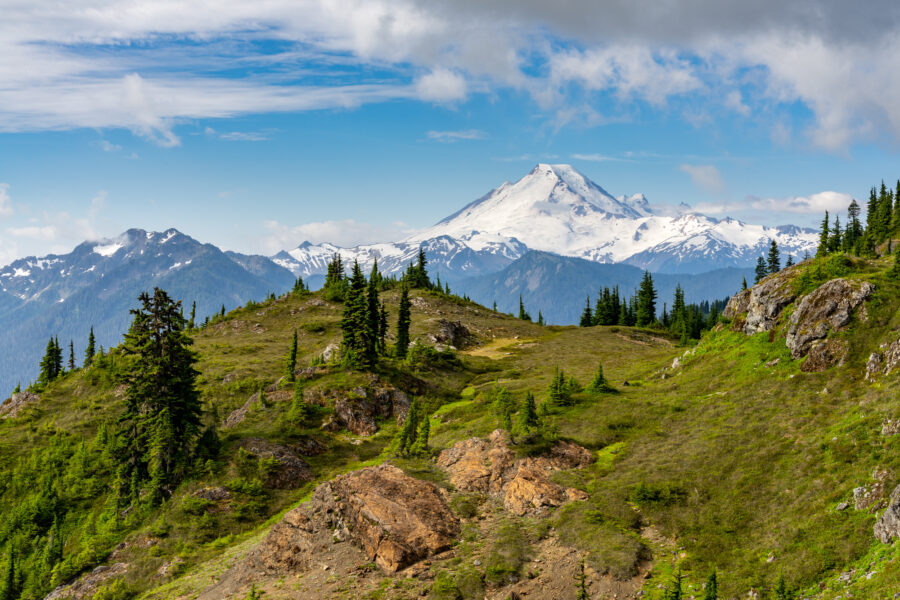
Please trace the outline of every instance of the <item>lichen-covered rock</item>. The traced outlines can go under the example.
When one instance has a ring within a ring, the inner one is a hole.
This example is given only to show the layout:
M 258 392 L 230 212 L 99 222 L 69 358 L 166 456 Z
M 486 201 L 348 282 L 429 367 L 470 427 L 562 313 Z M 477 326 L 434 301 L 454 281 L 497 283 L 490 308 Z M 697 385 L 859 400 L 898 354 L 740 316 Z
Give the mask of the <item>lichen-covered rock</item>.
M 870 381 L 874 381 L 877 375 L 887 375 L 900 365 L 900 338 L 890 343 L 881 344 L 879 351 L 873 352 L 868 359 L 866 367 L 866 380 Z
M 307 482 L 313 479 L 313 474 L 308 464 L 299 457 L 295 451 L 288 447 L 257 438 L 243 439 L 240 445 L 246 451 L 258 459 L 275 459 L 276 465 L 266 473 L 265 484 L 269 487 L 277 489 L 297 489 Z
M 885 419 L 882 424 L 881 434 L 885 436 L 891 436 L 900 433 L 900 419 Z
M 325 429 L 336 430 L 343 428 L 361 436 L 370 436 L 378 431 L 377 419 L 390 418 L 403 419 L 409 411 L 410 399 L 404 392 L 393 387 L 382 383 L 375 379 L 367 386 L 360 386 L 350 391 L 341 393 L 335 400 L 335 415 L 324 425 Z
M 821 372 L 835 365 L 841 365 L 845 362 L 849 349 L 846 341 L 834 339 L 815 341 L 808 351 L 807 358 L 801 366 L 801 370 L 805 372 Z
M 502 498 L 505 508 L 518 515 L 558 506 L 575 499 L 583 499 L 587 496 L 578 490 L 565 488 L 551 481 L 550 476 L 553 471 L 584 467 L 595 459 L 589 450 L 569 442 L 560 442 L 546 456 L 518 458 L 511 448 L 509 434 L 502 430 L 495 430 L 488 440 L 473 438 L 459 442 L 439 455 L 437 464 L 448 472 L 451 483 L 460 491 L 490 493 Z
M 872 476 L 873 482 L 869 485 L 857 487 L 853 490 L 854 508 L 860 511 L 865 510 L 874 511 L 882 506 L 886 495 L 886 483 L 890 477 L 890 473 L 886 469 L 880 468 L 876 468 L 873 472 Z
M 844 279 L 834 279 L 823 284 L 815 290 L 801 299 L 791 316 L 786 338 L 786 344 L 795 359 L 808 355 L 815 341 L 825 339 L 829 332 L 839 330 L 849 324 L 855 309 L 873 294 L 875 288 L 871 283 L 852 281 Z
M 750 289 L 744 290 L 732 297 L 723 312 L 724 317 L 735 319 L 735 325 L 739 320 L 740 330 L 749 335 L 773 329 L 778 318 L 785 307 L 793 301 L 796 296 L 791 285 L 790 277 L 794 267 L 783 270 L 767 277 Z M 741 316 L 746 312 L 746 317 Z
M 438 323 L 438 331 L 430 336 L 432 342 L 443 345 L 451 346 L 455 348 L 463 348 L 472 344 L 476 341 L 474 336 L 467 327 L 459 321 L 450 321 L 442 318 Z
M 874 529 L 875 537 L 883 543 L 887 544 L 891 543 L 894 539 L 900 537 L 900 484 L 894 490 L 890 497 L 887 508 L 875 524 Z
M 33 392 L 27 390 L 20 392 L 14 393 L 0 405 L 0 419 L 14 418 L 18 416 L 21 411 L 28 406 L 36 403 L 40 400 L 40 396 Z

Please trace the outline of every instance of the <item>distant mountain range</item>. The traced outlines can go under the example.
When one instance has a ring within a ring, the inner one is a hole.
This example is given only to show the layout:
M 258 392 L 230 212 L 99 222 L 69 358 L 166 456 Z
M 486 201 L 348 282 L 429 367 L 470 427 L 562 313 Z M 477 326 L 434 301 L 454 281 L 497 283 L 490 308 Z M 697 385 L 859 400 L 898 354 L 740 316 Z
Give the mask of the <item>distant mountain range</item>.
M 772 239 L 776 240 L 784 257 L 792 253 L 796 258 L 817 248 L 817 232 L 793 226 L 770 227 L 747 224 L 731 218 L 717 219 L 700 214 L 684 204 L 678 206 L 652 205 L 642 194 L 615 197 L 569 165 L 540 164 L 516 183 L 506 183 L 433 226 L 399 242 L 340 248 L 330 244 L 305 244 L 272 257 L 274 261 L 306 279 L 321 277 L 332 254 L 338 251 L 347 261 L 357 260 L 367 269 L 376 257 L 384 271 L 397 272 L 413 260 L 420 246 L 426 249 L 433 270 L 450 283 L 499 271 L 532 249 L 607 264 L 627 264 L 661 273 L 701 273 L 716 269 L 753 267 L 758 256 L 765 254 Z
M 89 330 L 93 324 L 97 343 L 108 347 L 119 343 L 130 322 L 129 309 L 134 308 L 139 291 L 159 286 L 184 302 L 186 316 L 195 300 L 199 319 L 220 310 L 221 306 L 231 309 L 251 298 L 262 299 L 268 292 L 289 289 L 295 277 L 265 257 L 225 252 L 210 244 L 203 244 L 173 229 L 161 233 L 132 229 L 113 239 L 82 243 L 69 254 L 19 259 L 0 270 L 0 344 L 5 350 L 0 356 L 0 396 L 5 396 L 19 380 L 25 385 L 37 376 L 39 361 L 50 335 L 58 335 L 67 360 L 69 340 L 74 340 L 77 363 L 81 364 Z
M 327 243 L 305 243 L 271 257 L 242 255 L 202 243 L 173 229 L 161 233 L 132 229 L 115 238 L 83 243 L 68 254 L 23 258 L 0 269 L 0 345 L 11 350 L 0 355 L 0 396 L 17 383 L 33 380 L 49 335 L 58 335 L 62 346 L 74 339 L 79 365 L 89 329 L 93 324 L 99 345 L 116 345 L 130 322 L 129 312 L 141 291 L 158 285 L 185 302 L 185 312 L 195 300 L 200 320 L 225 305 L 227 309 L 289 289 L 299 274 L 314 288 L 320 286 L 332 255 L 340 252 L 346 264 L 357 260 L 367 269 L 377 259 L 382 273 L 401 273 L 424 247 L 432 276 L 438 275 L 455 290 L 489 306 L 495 300 L 502 311 L 517 310 L 520 294 L 533 316 L 540 310 L 549 323 L 577 322 L 586 295 L 595 296 L 599 287 L 619 285 L 624 295 L 631 295 L 644 269 L 654 272 L 662 305 L 680 281 L 689 301 L 722 298 L 736 291 L 758 256 L 766 252 L 772 238 L 778 241 L 783 255 L 815 251 L 818 234 L 808 229 L 751 225 L 732 219 L 715 219 L 692 211 L 689 206 L 653 206 L 642 194 L 614 197 L 570 166 L 540 164 L 518 182 L 504 184 L 433 226 L 399 242 L 343 248 Z

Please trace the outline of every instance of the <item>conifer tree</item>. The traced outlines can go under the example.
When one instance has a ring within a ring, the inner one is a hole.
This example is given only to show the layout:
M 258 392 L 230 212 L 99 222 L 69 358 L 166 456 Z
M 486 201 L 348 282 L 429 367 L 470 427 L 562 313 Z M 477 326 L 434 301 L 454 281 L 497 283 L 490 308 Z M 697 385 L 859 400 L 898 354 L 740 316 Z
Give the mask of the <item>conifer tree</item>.
M 821 226 L 818 245 L 816 255 L 819 256 L 823 256 L 828 253 L 830 229 L 829 220 L 829 214 L 826 210 Z
M 578 581 L 577 586 L 577 600 L 591 600 L 587 590 L 585 567 L 584 559 L 582 559 L 579 565 Z
M 416 456 L 426 456 L 429 452 L 430 418 L 426 415 L 421 415 L 416 431 L 416 438 L 410 449 L 410 454 Z
M 757 260 L 757 264 L 755 270 L 755 283 L 759 283 L 768 273 L 768 268 L 765 260 L 761 255 Z
M 55 339 L 52 336 L 49 340 L 45 350 L 45 354 L 40 363 L 40 373 L 38 379 L 39 385 L 47 385 L 58 377 L 60 373 L 60 367 L 57 358 L 58 350 Z
M 68 367 L 69 371 L 75 371 L 74 343 L 73 340 L 70 340 Z
M 775 600 L 794 600 L 794 595 L 788 588 L 785 580 L 783 574 L 780 574 L 774 590 L 774 594 Z
M 388 327 L 388 315 L 386 307 L 383 300 L 380 305 L 378 325 L 378 353 L 382 355 L 387 352 L 386 342 Z
M 495 312 L 497 312 L 497 304 L 496 300 L 493 301 L 492 310 Z
M 718 600 L 718 586 L 716 569 L 714 569 L 707 578 L 704 593 L 704 600 Z
M 415 398 L 411 403 L 404 421 L 394 441 L 393 446 L 395 453 L 402 455 L 408 454 L 416 441 L 420 416 L 420 407 L 418 402 Z
M 152 295 L 144 291 L 139 297 L 140 308 L 130 311 L 134 318 L 124 342 L 124 352 L 135 358 L 130 371 L 123 378 L 126 385 L 124 414 L 120 419 L 121 466 L 120 481 L 151 482 L 151 499 L 157 502 L 170 494 L 173 488 L 184 474 L 193 444 L 199 432 L 201 408 L 196 382 L 198 374 L 194 367 L 197 357 L 190 347 L 194 341 L 184 333 L 185 321 L 180 314 L 180 302 L 173 301 L 163 290 L 156 287 Z
M 396 343 L 396 353 L 397 357 L 402 359 L 406 357 L 410 340 L 409 335 L 409 329 L 411 321 L 411 306 L 409 298 L 409 291 L 406 285 L 402 285 L 399 303 Z
M 664 596 L 665 600 L 683 600 L 683 581 L 684 577 L 681 573 L 680 568 L 673 573 L 671 584 L 667 588 Z
M 519 413 L 518 422 L 520 430 L 527 434 L 539 428 L 539 418 L 537 412 L 536 404 L 534 395 L 529 391 L 526 396 L 523 406 Z
M 599 363 L 593 379 L 586 390 L 592 393 L 603 393 L 616 391 L 611 385 L 610 385 L 603 372 L 602 364 Z
M 506 387 L 501 387 L 494 390 L 494 399 L 495 409 L 500 418 L 500 427 L 508 431 L 512 431 L 512 416 L 514 409 L 514 404 L 511 395 Z
M 18 583 L 16 564 L 16 554 L 14 548 L 10 547 L 6 563 L 0 583 L 0 600 L 17 600 L 19 597 Z
M 653 323 L 656 319 L 656 304 L 657 294 L 649 271 L 645 271 L 642 281 L 638 290 L 637 298 L 636 325 L 640 327 L 647 326 Z
M 767 270 L 769 274 L 771 274 L 779 272 L 781 268 L 780 261 L 780 252 L 776 240 L 772 238 L 770 245 L 767 262 Z
M 91 326 L 84 358 L 83 365 L 86 368 L 92 364 L 95 353 L 95 338 L 94 334 L 93 327 Z
M 860 210 L 860 206 L 854 198 L 848 208 L 848 222 L 845 234 L 845 248 L 850 251 L 857 251 L 859 243 L 863 234 L 862 226 L 859 220 Z
M 571 394 L 571 389 L 567 381 L 563 371 L 556 367 L 555 371 L 548 390 L 548 400 L 552 406 L 570 406 L 573 402 Z
M 742 285 L 741 289 L 742 291 L 748 289 L 746 278 L 747 277 L 743 277 L 742 280 Z
M 525 308 L 521 294 L 520 293 L 519 304 L 519 313 L 518 318 L 521 320 L 531 321 L 531 317 L 529 313 L 525 309 Z
M 795 265 L 794 260 L 792 254 L 789 254 L 785 264 L 785 268 L 786 268 L 790 267 Z
M 367 344 L 366 351 L 372 364 L 376 363 L 379 354 L 381 326 L 381 307 L 378 290 L 381 282 L 381 276 L 379 272 L 376 259 L 373 263 L 366 289 L 366 312 Z
M 585 308 L 582 313 L 579 324 L 582 327 L 589 327 L 594 325 L 594 315 L 592 311 L 591 305 L 590 296 L 587 296 L 586 300 L 586 304 Z
M 310 415 L 310 405 L 305 401 L 303 393 L 303 383 L 299 380 L 295 380 L 293 388 L 291 404 L 287 414 L 287 420 L 290 425 L 296 427 L 300 427 Z
M 286 372 L 285 374 L 288 381 L 293 382 L 295 379 L 295 372 L 297 359 L 298 343 L 298 336 L 296 328 L 293 333 L 292 340 L 286 363 Z
M 840 252 L 843 246 L 843 232 L 841 228 L 839 215 L 836 215 L 833 229 L 829 237 L 828 244 L 830 252 Z
M 368 314 L 368 304 L 366 294 L 367 284 L 357 261 L 355 260 L 346 294 L 344 310 L 341 325 L 343 335 L 342 352 L 342 359 L 347 366 L 370 369 L 377 360 L 374 350 L 376 342 L 376 332 L 371 329 L 371 324 Z
M 539 309 L 537 324 L 542 326 L 545 325 L 545 322 L 541 311 Z

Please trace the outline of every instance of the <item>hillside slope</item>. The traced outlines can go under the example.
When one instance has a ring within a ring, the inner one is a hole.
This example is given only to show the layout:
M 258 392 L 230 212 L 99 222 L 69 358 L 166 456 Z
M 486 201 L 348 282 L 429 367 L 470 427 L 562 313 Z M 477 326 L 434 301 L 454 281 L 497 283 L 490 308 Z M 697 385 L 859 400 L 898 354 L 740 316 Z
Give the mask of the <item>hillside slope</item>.
M 773 597 L 779 578 L 805 598 L 888 598 L 900 586 L 899 550 L 872 535 L 900 475 L 896 372 L 891 374 L 900 322 L 900 285 L 888 275 L 889 259 L 865 260 L 837 256 L 809 261 L 776 274 L 733 300 L 726 319 L 693 348 L 680 347 L 660 331 L 615 327 L 539 327 L 442 294 L 415 292 L 412 335 L 427 347 L 458 343 L 459 351 L 414 351 L 411 360 L 384 359 L 373 376 L 327 364 L 308 368 L 339 339 L 340 306 L 313 294 L 294 294 L 232 312 L 196 334 L 202 395 L 210 422 L 225 423 L 219 457 L 200 465 L 166 503 L 117 517 L 110 514 L 103 486 L 110 478 L 101 438 L 122 408 L 114 374 L 124 366 L 115 352 L 93 368 L 67 375 L 0 425 L 0 548 L 13 541 L 20 555 L 39 559 L 55 525 L 38 507 L 48 488 L 58 500 L 57 521 L 65 539 L 62 559 L 47 582 L 31 582 L 35 591 L 82 577 L 72 590 L 123 586 L 147 598 L 248 597 L 254 587 L 270 598 L 508 598 L 513 592 L 528 597 L 577 598 L 582 563 L 588 597 L 661 598 L 679 568 L 687 597 L 698 595 L 712 568 L 718 571 L 720 598 Z M 420 457 L 398 456 L 390 449 L 405 399 L 416 398 L 431 416 L 430 453 Z M 278 384 L 291 335 L 298 330 L 305 410 L 301 418 L 291 414 L 291 392 Z M 548 389 L 557 367 L 586 387 L 600 362 L 615 394 L 572 388 L 572 403 L 548 404 Z M 538 432 L 525 433 L 518 425 L 528 391 L 536 396 L 541 422 Z M 444 526 L 422 515 L 415 532 L 403 529 L 393 515 L 402 508 L 411 516 L 441 513 Z M 421 489 L 434 505 L 405 504 L 406 490 Z M 511 400 L 513 435 L 495 433 Z M 382 293 L 395 323 L 396 289 Z M 110 565 L 92 579 L 82 575 L 97 565 Z M 373 468 L 388 461 L 401 471 Z

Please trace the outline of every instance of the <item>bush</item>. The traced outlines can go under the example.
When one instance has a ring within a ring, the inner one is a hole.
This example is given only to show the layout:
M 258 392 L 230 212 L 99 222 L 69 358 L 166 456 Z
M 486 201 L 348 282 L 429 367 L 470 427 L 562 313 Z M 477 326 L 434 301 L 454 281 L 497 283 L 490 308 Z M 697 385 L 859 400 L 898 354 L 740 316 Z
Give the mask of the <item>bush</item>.
M 646 484 L 641 482 L 633 489 L 630 497 L 633 502 L 640 505 L 645 505 L 668 506 L 682 502 L 687 498 L 687 492 L 680 486 L 668 483 L 654 484 Z
M 429 600 L 463 600 L 463 597 L 456 585 L 454 580 L 447 572 L 440 572 L 435 579 L 428 596 Z

